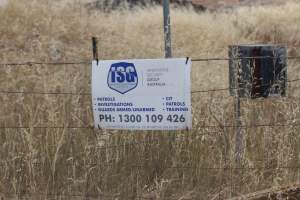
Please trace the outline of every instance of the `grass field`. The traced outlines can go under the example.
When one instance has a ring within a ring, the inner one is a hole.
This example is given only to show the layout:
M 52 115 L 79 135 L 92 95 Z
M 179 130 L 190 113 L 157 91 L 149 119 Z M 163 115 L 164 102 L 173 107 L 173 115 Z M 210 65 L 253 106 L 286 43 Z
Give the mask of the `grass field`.
M 236 166 L 234 160 L 235 135 L 234 128 L 225 126 L 234 124 L 233 99 L 227 90 L 222 92 L 199 93 L 192 95 L 193 113 L 193 130 L 189 132 L 138 132 L 95 130 L 79 128 L 56 128 L 60 127 L 84 127 L 92 125 L 91 96 L 80 95 L 38 94 L 0 94 L 0 128 L 0 140 L 0 197 L 7 199 L 154 199 L 206 200 L 224 199 L 270 187 L 292 183 L 300 180 L 300 126 L 255 127 L 243 129 L 245 136 L 245 158 L 241 166 Z M 97 36 L 99 41 L 99 55 L 101 59 L 156 58 L 163 57 L 162 9 L 158 7 L 130 10 L 124 10 L 107 13 L 87 10 L 80 2 L 61 2 L 22 0 L 11 0 L 7 6 L 0 8 L 0 63 L 31 61 L 60 62 L 75 61 L 91 61 L 91 36 Z M 171 19 L 174 57 L 204 58 L 211 57 L 227 57 L 229 44 L 262 43 L 287 44 L 290 57 L 300 55 L 300 3 L 290 3 L 283 6 L 272 6 L 244 8 L 216 13 L 207 12 L 198 14 L 190 10 L 173 9 Z M 0 91 L 72 92 L 90 92 L 90 80 L 91 70 L 89 65 L 40 65 L 11 66 L 0 65 Z M 253 125 L 260 124 L 300 124 L 299 82 L 293 82 L 288 85 L 288 97 L 242 101 L 243 124 Z M 223 61 L 193 62 L 192 73 L 192 90 L 203 90 L 228 87 L 228 63 Z M 289 60 L 288 79 L 299 79 L 300 61 Z M 216 125 L 216 128 L 202 128 L 208 125 Z

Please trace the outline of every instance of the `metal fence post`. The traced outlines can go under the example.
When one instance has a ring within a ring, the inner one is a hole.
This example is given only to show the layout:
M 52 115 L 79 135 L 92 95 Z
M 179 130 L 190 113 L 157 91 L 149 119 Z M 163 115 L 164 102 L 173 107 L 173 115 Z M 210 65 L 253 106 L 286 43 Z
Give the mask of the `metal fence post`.
M 169 58 L 172 57 L 172 53 L 171 38 L 171 30 L 170 19 L 170 15 L 169 0 L 163 0 L 163 6 L 164 24 L 164 30 L 165 48 L 165 58 Z
M 244 136 L 243 131 L 241 125 L 242 127 L 241 104 L 240 92 L 239 81 L 240 76 L 239 71 L 239 69 L 237 68 L 239 64 L 236 63 L 234 72 L 235 74 L 235 85 L 234 100 L 234 104 L 235 124 L 235 130 L 236 134 L 235 139 L 235 158 L 237 166 L 240 167 L 242 163 L 243 157 L 244 146 L 243 145 Z M 232 62 L 240 62 L 240 60 L 235 60 Z
M 244 135 L 242 125 L 241 103 L 241 95 L 244 91 L 240 86 L 240 79 L 242 79 L 240 71 L 239 72 L 241 63 L 242 64 L 240 59 L 237 59 L 241 56 L 238 48 L 234 46 L 230 46 L 229 49 L 229 70 L 230 90 L 230 94 L 235 97 L 234 98 L 234 107 L 235 129 L 235 146 L 234 155 L 236 164 L 239 168 L 241 166 L 243 158 L 244 146 Z
M 235 60 L 233 62 L 237 62 L 235 66 L 235 71 L 234 69 L 235 77 L 235 83 L 234 102 L 235 125 L 235 164 L 237 168 L 234 171 L 234 176 L 230 177 L 235 181 L 232 182 L 231 195 L 232 196 L 233 196 L 237 195 L 237 191 L 236 184 L 232 184 L 236 182 L 236 174 L 239 174 L 239 168 L 241 168 L 243 164 L 244 156 L 244 131 L 242 127 L 242 118 L 241 107 L 240 86 L 240 82 L 239 84 L 240 77 L 239 68 L 238 68 L 240 60 Z M 234 59 L 238 58 L 234 57 Z
M 172 51 L 171 38 L 171 34 L 170 15 L 170 1 L 168 0 L 163 0 L 163 9 L 164 27 L 164 33 L 165 51 L 165 58 L 171 58 L 172 56 Z M 176 153 L 175 146 L 176 138 L 175 134 L 171 132 L 170 135 L 171 142 L 170 147 L 171 155 L 175 157 Z
M 235 99 L 234 107 L 236 126 L 235 124 L 236 132 L 235 151 L 235 156 L 236 162 L 238 166 L 241 166 L 243 158 L 244 144 L 244 135 L 242 129 L 241 108 L 241 100 L 237 92 Z M 237 89 L 238 91 L 238 88 Z
M 25 165 L 22 157 L 18 157 L 15 162 L 16 162 L 16 194 L 18 200 L 22 199 L 22 196 L 24 191 L 26 187 L 25 174 L 25 168 L 24 170 Z

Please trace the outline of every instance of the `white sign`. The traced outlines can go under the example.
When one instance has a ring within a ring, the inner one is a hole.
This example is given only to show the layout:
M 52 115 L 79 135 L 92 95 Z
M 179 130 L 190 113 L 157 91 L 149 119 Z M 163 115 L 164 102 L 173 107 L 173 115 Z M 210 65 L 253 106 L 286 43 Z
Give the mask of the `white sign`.
M 157 59 L 135 60 L 116 60 L 98 61 L 92 61 L 92 94 L 94 115 L 95 127 L 106 129 L 148 130 L 187 130 L 192 128 L 191 106 L 190 73 L 191 61 L 185 57 L 181 59 Z

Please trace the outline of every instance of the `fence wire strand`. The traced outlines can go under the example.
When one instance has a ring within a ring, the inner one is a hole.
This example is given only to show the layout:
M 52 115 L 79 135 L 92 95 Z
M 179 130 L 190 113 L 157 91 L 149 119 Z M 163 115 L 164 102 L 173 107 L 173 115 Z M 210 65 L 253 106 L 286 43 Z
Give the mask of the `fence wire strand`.
M 57 62 L 37 61 L 30 61 L 12 62 L 0 63 L 0 66 L 24 66 L 29 65 L 27 66 L 38 65 L 86 65 L 90 64 L 91 66 L 92 62 L 91 61 L 83 60 L 79 61 L 73 61 Z M 223 57 L 211 58 L 195 58 L 191 59 L 193 63 L 194 62 L 199 62 L 218 61 L 228 61 L 232 60 L 251 59 L 274 59 L 281 58 L 278 56 L 250 56 L 248 57 L 243 57 L 227 58 Z M 300 58 L 300 56 L 287 56 L 283 58 L 285 58 L 289 60 L 299 60 Z
M 0 90 L 0 94 L 14 94 L 33 95 L 63 95 L 82 96 L 90 96 L 93 95 L 89 92 L 51 92 L 25 91 L 8 91 Z M 221 88 L 202 90 L 197 90 L 191 91 L 191 94 L 204 93 L 215 92 L 219 92 L 233 90 L 241 90 L 246 89 L 242 87 L 236 88 L 232 88 L 228 87 L 226 88 Z M 297 79 L 287 80 L 288 83 L 300 82 L 300 78 L 295 78 Z M 272 84 L 264 84 L 260 86 L 270 86 L 274 84 Z
M 251 129 L 259 127 L 279 127 L 300 126 L 300 123 L 280 124 L 273 123 L 271 124 L 260 124 L 242 125 L 240 126 L 231 124 L 229 125 L 203 125 L 197 126 L 198 130 L 200 128 L 235 128 L 239 127 L 245 129 Z M 1 126 L 0 129 L 89 129 L 93 130 L 95 128 L 92 126 L 70 126 L 72 127 L 66 126 L 39 126 L 31 126 L 33 127 L 27 126 Z M 141 130 L 131 130 L 131 133 L 136 132 Z M 96 127 L 95 130 L 97 130 Z

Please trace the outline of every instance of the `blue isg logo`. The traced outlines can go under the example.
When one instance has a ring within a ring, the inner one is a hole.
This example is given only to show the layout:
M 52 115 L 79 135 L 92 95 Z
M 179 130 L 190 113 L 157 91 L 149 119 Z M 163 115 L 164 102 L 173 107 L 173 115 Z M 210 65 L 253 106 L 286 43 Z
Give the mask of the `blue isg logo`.
M 109 88 L 118 92 L 122 94 L 124 94 L 137 87 L 138 83 L 138 78 L 137 73 L 135 67 L 133 63 L 119 62 L 120 63 L 116 63 L 112 64 L 108 73 L 107 83 Z

